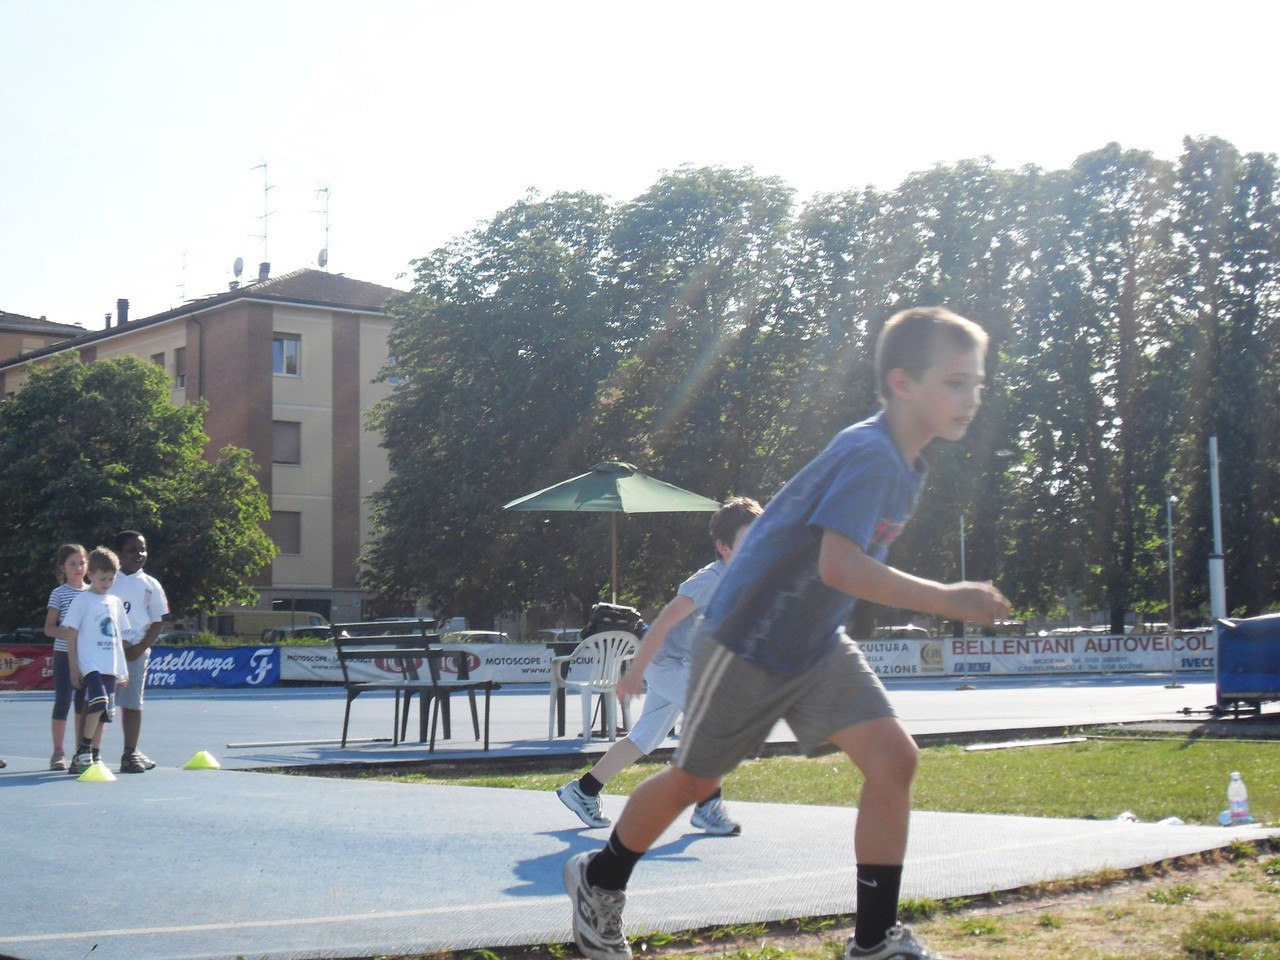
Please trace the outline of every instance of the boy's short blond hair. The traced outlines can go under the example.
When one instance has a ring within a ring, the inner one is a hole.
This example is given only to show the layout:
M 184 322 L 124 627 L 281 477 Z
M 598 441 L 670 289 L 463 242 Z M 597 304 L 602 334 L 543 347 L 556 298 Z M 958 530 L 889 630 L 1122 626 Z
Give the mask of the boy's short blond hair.
M 99 572 L 107 572 L 118 575 L 120 568 L 120 562 L 115 552 L 105 546 L 98 546 L 88 554 L 88 572 L 92 573 Z
M 918 382 L 934 360 L 934 345 L 944 338 L 948 344 L 962 350 L 977 349 L 985 353 L 989 342 L 988 333 L 978 324 L 942 307 L 924 307 L 900 311 L 888 320 L 877 338 L 875 363 L 878 395 L 883 403 L 892 395 L 886 379 L 893 369 L 902 369 Z

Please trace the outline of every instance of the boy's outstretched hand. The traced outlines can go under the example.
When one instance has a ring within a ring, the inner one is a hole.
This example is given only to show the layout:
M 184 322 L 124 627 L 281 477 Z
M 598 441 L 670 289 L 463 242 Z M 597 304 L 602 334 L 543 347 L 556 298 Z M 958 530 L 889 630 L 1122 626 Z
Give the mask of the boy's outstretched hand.
M 950 608 L 949 612 L 954 619 L 990 626 L 997 620 L 1006 618 L 1010 611 L 1010 603 L 992 583 L 960 582 L 947 585 L 946 589 Z
M 645 692 L 644 670 L 632 669 L 623 674 L 616 686 L 616 690 L 619 700 L 629 696 L 638 696 Z

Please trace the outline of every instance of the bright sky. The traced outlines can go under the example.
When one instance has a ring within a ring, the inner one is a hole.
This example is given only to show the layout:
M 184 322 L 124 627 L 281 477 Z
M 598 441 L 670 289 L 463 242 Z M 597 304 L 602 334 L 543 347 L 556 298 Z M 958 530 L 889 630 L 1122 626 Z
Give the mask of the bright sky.
M 790 183 L 802 201 L 817 191 L 894 186 L 913 171 L 987 155 L 1002 167 L 1060 168 L 1113 140 L 1173 160 L 1185 135 L 1220 135 L 1244 151 L 1280 152 L 1271 44 L 1280 31 L 1280 5 L 1252 0 L 1077 0 L 1073 3 L 804 0 L 509 0 L 439 3 L 428 0 L 0 0 L 0 310 L 98 329 L 122 296 L 135 320 L 227 288 L 237 256 L 249 280 L 265 258 L 276 275 L 316 264 L 325 236 L 327 186 L 329 271 L 407 289 L 411 262 L 519 199 L 527 191 L 587 190 L 624 202 L 682 164 L 748 167 Z

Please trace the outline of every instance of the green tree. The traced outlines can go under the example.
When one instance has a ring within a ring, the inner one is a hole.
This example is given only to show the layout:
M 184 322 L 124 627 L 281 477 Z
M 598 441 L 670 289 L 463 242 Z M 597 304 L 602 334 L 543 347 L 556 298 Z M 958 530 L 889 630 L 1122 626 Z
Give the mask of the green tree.
M 1048 282 L 1054 330 L 1040 342 L 1040 360 L 1057 397 L 1039 412 L 1053 442 L 1054 472 L 1071 479 L 1066 488 L 1073 506 L 1060 540 L 1074 544 L 1084 562 L 1083 581 L 1074 583 L 1092 603 L 1109 609 L 1112 630 L 1123 630 L 1125 613 L 1154 585 L 1150 573 L 1159 556 L 1142 544 L 1162 505 L 1170 452 L 1171 404 L 1175 399 L 1159 362 L 1178 327 L 1179 315 L 1169 270 L 1171 247 L 1168 225 L 1170 166 L 1140 151 L 1125 151 L 1114 144 L 1076 160 L 1057 198 L 1061 236 Z
M 504 502 L 582 472 L 607 455 L 589 428 L 596 387 L 616 365 L 615 340 L 598 307 L 609 208 L 601 198 L 584 194 L 561 194 L 543 200 L 531 195 L 462 238 L 416 262 L 415 288 L 390 306 L 398 320 L 391 338 L 389 375 L 399 381 L 390 399 L 374 412 L 371 424 L 382 431 L 392 470 L 391 480 L 372 498 L 375 538 L 365 552 L 364 583 L 381 595 L 393 598 L 425 598 L 440 610 L 484 621 L 531 598 L 589 604 L 608 580 L 607 537 L 592 536 L 581 517 L 502 512 Z
M 621 360 L 613 375 L 600 385 L 593 432 L 621 458 L 662 479 L 717 500 L 736 493 L 767 499 L 760 471 L 769 462 L 760 449 L 777 417 L 778 394 L 768 368 L 777 361 L 759 345 L 767 337 L 786 291 L 783 243 L 790 225 L 793 192 L 776 178 L 756 176 L 751 169 L 683 168 L 665 175 L 641 195 L 616 209 L 609 239 L 611 280 L 605 297 Z M 648 602 L 670 594 L 689 567 L 712 558 L 704 518 L 672 513 L 626 523 L 626 586 Z
M 138 529 L 147 536 L 150 552 L 148 567 L 162 582 L 174 611 L 196 611 L 255 599 L 247 579 L 272 560 L 276 549 L 262 528 L 270 509 L 254 475 L 248 451 L 226 447 L 215 462 L 204 460 L 203 404 L 172 405 L 168 380 L 160 367 L 128 356 L 87 364 L 72 358 L 47 368 L 36 368 L 14 398 L 0 405 L 0 501 L 5 502 L 6 528 L 0 539 L 0 616 L 10 621 L 39 619 L 53 582 L 52 557 L 60 543 L 107 544 L 118 529 Z
M 1207 605 L 1207 563 L 1213 547 L 1212 498 L 1208 468 L 1208 441 L 1216 435 L 1222 461 L 1220 499 L 1229 614 L 1236 610 L 1252 616 L 1275 605 L 1280 590 L 1280 488 L 1280 329 L 1277 324 L 1277 294 L 1280 289 L 1280 221 L 1278 217 L 1275 157 L 1258 154 L 1241 155 L 1231 144 L 1217 138 L 1187 139 L 1178 165 L 1174 227 L 1187 262 L 1180 276 L 1182 296 L 1195 327 L 1182 373 L 1188 401 L 1176 476 L 1183 496 L 1178 510 L 1184 559 L 1179 569 L 1184 608 Z
M 427 597 L 455 611 L 483 617 L 536 600 L 593 601 L 608 585 L 608 525 L 596 518 L 549 514 L 502 515 L 502 502 L 584 471 L 599 460 L 618 459 L 711 497 L 743 492 L 765 500 L 839 429 L 877 409 L 872 359 L 877 332 L 892 312 L 913 304 L 943 304 L 982 322 L 993 338 L 983 414 L 963 442 L 930 448 L 930 486 L 891 560 L 906 569 L 943 580 L 959 576 L 962 516 L 967 576 L 996 579 L 1024 612 L 1049 612 L 1069 594 L 1108 610 L 1114 628 L 1133 610 L 1159 611 L 1165 594 L 1164 502 L 1177 493 L 1180 610 L 1202 600 L 1209 513 L 1204 447 L 1217 434 L 1230 467 L 1222 476 L 1231 605 L 1258 612 L 1280 595 L 1280 382 L 1277 333 L 1277 184 L 1273 157 L 1241 156 L 1221 140 L 1190 141 L 1177 166 L 1111 143 L 1060 171 L 996 170 L 989 161 L 967 161 L 915 174 L 894 189 L 820 194 L 796 212 L 790 187 L 746 169 L 680 168 L 616 208 L 582 194 L 528 200 L 418 263 L 418 283 L 402 302 L 394 352 L 403 381 L 376 417 L 392 456 L 393 481 L 375 500 L 378 540 L 368 553 L 368 583 L 388 593 Z M 622 586 L 631 601 L 658 602 L 705 547 L 701 524 L 677 516 L 620 519 Z
M 925 453 L 932 475 L 914 520 L 895 545 L 892 562 L 918 574 L 941 580 L 959 579 L 961 572 L 960 524 L 963 516 L 966 532 L 964 573 L 969 577 L 993 578 L 999 574 L 996 531 L 1001 503 L 991 487 L 998 484 L 1003 466 L 995 452 L 1010 449 L 1001 358 L 1009 348 L 1011 315 L 1007 295 L 1013 263 L 1017 262 L 1025 221 L 1019 176 L 993 169 L 990 162 L 969 161 L 913 175 L 884 197 L 874 231 L 855 262 L 869 296 L 861 309 L 868 326 L 863 347 L 869 388 L 875 390 L 871 368 L 875 338 L 884 322 L 895 312 L 909 305 L 944 305 L 980 322 L 992 336 L 985 369 L 994 388 L 986 392 L 983 415 L 962 443 L 935 443 Z

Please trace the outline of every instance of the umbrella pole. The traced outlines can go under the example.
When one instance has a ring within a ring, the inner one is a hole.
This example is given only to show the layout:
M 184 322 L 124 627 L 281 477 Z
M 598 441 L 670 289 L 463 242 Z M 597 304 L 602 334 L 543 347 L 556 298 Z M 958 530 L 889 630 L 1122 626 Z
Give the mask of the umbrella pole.
M 617 585 L 618 579 L 617 556 L 617 512 L 610 512 L 611 522 L 612 567 L 612 576 L 611 580 L 612 590 L 612 604 L 617 605 Z

